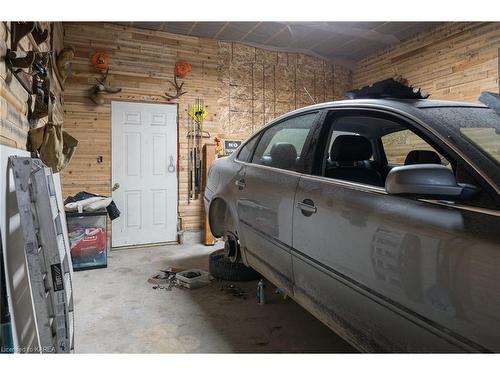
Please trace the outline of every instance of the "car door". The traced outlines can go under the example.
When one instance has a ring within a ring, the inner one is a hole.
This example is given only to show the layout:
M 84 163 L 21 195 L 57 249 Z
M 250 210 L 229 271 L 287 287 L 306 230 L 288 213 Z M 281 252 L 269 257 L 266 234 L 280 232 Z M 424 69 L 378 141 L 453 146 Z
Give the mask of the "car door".
M 294 212 L 292 262 L 294 273 L 294 297 L 323 321 L 361 349 L 373 351 L 420 352 L 475 351 L 500 350 L 500 336 L 487 327 L 499 326 L 500 320 L 498 313 L 500 291 L 499 274 L 492 269 L 500 263 L 500 237 L 493 228 L 500 226 L 500 217 L 492 211 L 445 206 L 432 202 L 388 195 L 384 188 L 362 183 L 311 175 L 303 175 L 298 184 Z
M 245 164 L 244 177 L 235 182 L 241 188 L 237 204 L 237 210 L 239 222 L 239 236 L 247 263 L 258 270 L 280 287 L 291 293 L 292 273 L 290 249 L 292 240 L 292 219 L 295 190 L 299 180 L 303 160 L 302 155 L 306 152 L 308 139 L 317 122 L 318 112 L 314 112 L 292 117 L 279 122 L 264 130 L 249 162 Z

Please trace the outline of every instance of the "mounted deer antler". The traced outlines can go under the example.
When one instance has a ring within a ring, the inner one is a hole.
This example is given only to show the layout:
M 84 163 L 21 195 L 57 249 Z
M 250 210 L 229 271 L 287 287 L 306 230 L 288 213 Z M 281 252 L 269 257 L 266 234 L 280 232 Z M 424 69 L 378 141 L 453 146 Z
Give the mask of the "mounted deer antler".
M 122 91 L 122 89 L 120 88 L 111 87 L 109 84 L 108 79 L 109 68 L 102 74 L 102 78 L 100 80 L 96 78 L 97 84 L 93 88 L 91 93 L 90 98 L 94 103 L 100 105 L 104 104 L 104 99 L 103 95 L 109 93 L 114 94 Z
M 121 91 L 123 89 L 119 88 L 115 88 L 110 86 L 108 80 L 109 67 L 102 76 L 101 80 L 97 79 L 95 80 L 99 83 L 96 85 L 96 90 L 100 92 L 113 93 L 117 93 Z
M 172 81 L 168 81 L 175 87 L 176 91 L 176 94 L 172 95 L 168 94 L 170 93 L 165 93 L 165 97 L 170 101 L 171 100 L 178 99 L 178 98 L 187 93 L 184 91 L 183 93 L 182 88 L 185 82 L 178 83 L 176 74 L 175 76 L 174 74 L 174 80 Z

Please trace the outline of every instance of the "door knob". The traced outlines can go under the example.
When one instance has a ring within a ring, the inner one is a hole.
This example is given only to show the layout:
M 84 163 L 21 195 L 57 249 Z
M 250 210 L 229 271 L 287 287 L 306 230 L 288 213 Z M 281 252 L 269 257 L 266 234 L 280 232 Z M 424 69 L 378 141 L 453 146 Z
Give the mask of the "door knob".
M 113 191 L 117 190 L 120 186 L 120 185 L 119 183 L 115 183 L 112 188 L 112 192 Z
M 167 169 L 169 173 L 174 173 L 176 169 L 174 162 L 174 159 L 172 155 L 170 155 L 169 159 L 170 161 Z
M 317 208 L 314 204 L 314 202 L 310 199 L 305 199 L 301 202 L 297 202 L 297 206 L 301 211 L 303 215 L 308 217 L 317 212 Z

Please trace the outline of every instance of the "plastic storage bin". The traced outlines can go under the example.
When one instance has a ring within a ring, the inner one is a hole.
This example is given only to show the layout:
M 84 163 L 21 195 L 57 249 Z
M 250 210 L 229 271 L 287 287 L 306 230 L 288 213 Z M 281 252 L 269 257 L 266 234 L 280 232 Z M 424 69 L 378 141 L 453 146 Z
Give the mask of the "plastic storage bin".
M 67 212 L 66 215 L 72 262 L 74 271 L 107 267 L 107 211 L 98 212 L 85 212 L 81 213 L 73 212 Z

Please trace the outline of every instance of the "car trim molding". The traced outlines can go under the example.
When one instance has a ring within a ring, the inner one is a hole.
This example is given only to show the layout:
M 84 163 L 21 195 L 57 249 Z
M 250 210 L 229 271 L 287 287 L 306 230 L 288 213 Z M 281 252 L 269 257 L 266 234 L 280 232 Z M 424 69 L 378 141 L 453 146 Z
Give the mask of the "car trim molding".
M 339 282 L 363 295 L 376 303 L 381 304 L 388 308 L 395 313 L 409 320 L 454 345 L 459 346 L 466 350 L 474 349 L 481 352 L 490 352 L 492 351 L 449 329 L 442 325 L 431 320 L 420 314 L 389 298 L 388 298 L 364 284 L 359 282 L 321 262 L 271 236 L 247 222 L 240 220 L 252 230 L 258 233 L 283 248 L 287 248 L 292 254 L 298 255 L 301 259 L 306 261 L 320 271 L 334 278 Z M 273 267 L 269 265 L 276 272 L 281 275 L 281 273 Z M 250 251 L 254 257 L 254 253 Z
M 301 178 L 315 180 L 320 182 L 324 182 L 342 187 L 364 192 L 394 196 L 387 193 L 384 188 L 371 185 L 357 183 L 345 180 L 336 179 L 328 177 L 303 174 L 302 173 Z M 498 210 L 459 204 L 460 203 L 450 203 L 440 200 L 422 199 L 418 199 L 418 201 L 440 206 L 479 213 L 494 216 L 500 217 L 500 211 Z
M 263 259 L 263 258 L 247 248 L 244 250 L 251 254 L 249 255 L 255 258 L 263 264 L 274 271 L 279 277 L 281 279 L 287 284 L 287 288 L 292 291 L 293 289 L 293 283 L 291 279 L 282 273 L 280 272 L 274 267 Z
M 256 232 L 261 235 L 265 236 L 268 241 L 278 246 L 280 249 L 289 254 L 291 253 L 292 247 L 283 242 L 276 238 L 269 235 L 263 231 L 257 228 L 248 222 L 242 219 L 239 219 L 240 222 L 244 224 L 248 227 L 255 232 Z
M 500 211 L 496 210 L 479 207 L 464 205 L 462 205 L 458 203 L 448 203 L 443 201 L 435 200 L 429 200 L 421 199 L 421 201 L 432 204 L 434 204 L 447 207 L 452 208 L 484 214 L 493 216 L 500 217 Z
M 254 167 L 272 171 L 276 171 L 280 172 L 294 176 L 300 177 L 303 173 L 289 170 L 280 168 L 274 167 L 258 164 L 247 162 L 240 161 L 235 159 L 234 161 L 247 167 Z
M 337 179 L 323 176 L 319 176 L 313 175 L 302 174 L 300 178 L 304 178 L 316 180 L 320 182 L 325 182 L 336 185 L 349 188 L 353 188 L 355 190 L 360 191 L 380 194 L 389 195 L 384 188 L 372 185 L 359 183 L 346 180 Z

